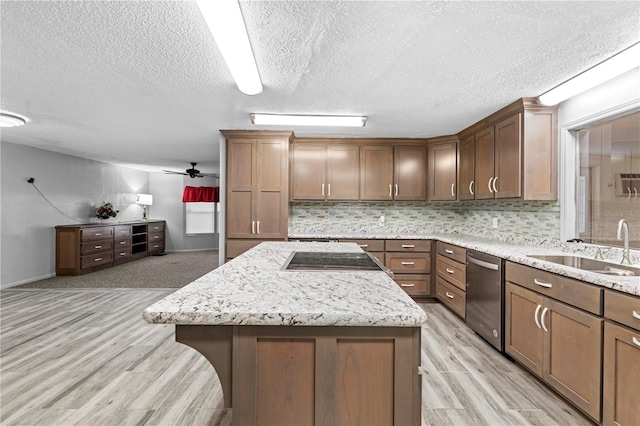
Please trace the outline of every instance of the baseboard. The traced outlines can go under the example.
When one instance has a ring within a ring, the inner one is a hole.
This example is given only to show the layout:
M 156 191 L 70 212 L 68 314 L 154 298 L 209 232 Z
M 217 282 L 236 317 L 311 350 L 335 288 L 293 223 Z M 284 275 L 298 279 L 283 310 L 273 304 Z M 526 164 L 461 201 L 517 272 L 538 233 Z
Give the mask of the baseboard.
M 21 285 L 26 284 L 37 281 L 53 277 L 57 276 L 56 275 L 55 273 L 51 273 L 49 274 L 48 274 L 37 277 L 27 279 L 12 283 L 4 284 L 4 283 L 0 285 L 0 289 L 5 289 Z

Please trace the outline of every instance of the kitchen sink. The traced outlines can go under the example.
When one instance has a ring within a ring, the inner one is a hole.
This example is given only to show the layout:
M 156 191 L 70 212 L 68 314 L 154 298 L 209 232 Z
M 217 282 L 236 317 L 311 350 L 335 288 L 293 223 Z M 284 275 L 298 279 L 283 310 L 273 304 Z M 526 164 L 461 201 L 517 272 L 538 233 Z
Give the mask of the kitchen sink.
M 529 257 L 562 265 L 600 274 L 618 276 L 633 276 L 640 275 L 640 268 L 626 265 L 613 264 L 611 263 L 577 256 L 567 255 L 527 255 Z

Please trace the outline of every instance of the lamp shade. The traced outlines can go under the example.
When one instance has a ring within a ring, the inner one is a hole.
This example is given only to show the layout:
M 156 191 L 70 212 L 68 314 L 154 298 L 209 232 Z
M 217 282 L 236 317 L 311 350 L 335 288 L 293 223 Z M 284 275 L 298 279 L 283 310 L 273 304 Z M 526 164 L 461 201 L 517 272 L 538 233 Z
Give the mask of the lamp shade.
M 142 205 L 149 206 L 153 204 L 153 196 L 150 194 L 137 194 L 136 203 L 137 204 Z

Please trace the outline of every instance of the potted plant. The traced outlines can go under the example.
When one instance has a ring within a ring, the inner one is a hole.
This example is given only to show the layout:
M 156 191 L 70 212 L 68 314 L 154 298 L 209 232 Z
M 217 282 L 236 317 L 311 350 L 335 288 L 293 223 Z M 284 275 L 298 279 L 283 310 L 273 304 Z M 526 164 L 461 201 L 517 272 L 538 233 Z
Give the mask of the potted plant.
M 103 204 L 96 208 L 96 215 L 100 220 L 102 224 L 104 221 L 112 217 L 116 217 L 119 210 L 116 210 L 110 202 L 103 202 Z

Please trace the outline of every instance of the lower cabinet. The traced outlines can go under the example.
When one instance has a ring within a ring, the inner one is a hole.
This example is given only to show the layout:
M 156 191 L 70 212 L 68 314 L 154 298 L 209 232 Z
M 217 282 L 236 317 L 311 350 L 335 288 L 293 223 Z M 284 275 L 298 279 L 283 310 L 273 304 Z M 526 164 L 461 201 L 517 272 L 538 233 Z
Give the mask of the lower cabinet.
M 439 241 L 435 244 L 437 253 L 436 258 L 436 297 L 441 303 L 463 319 L 466 319 L 466 250 L 460 247 Z
M 432 241 L 428 240 L 385 240 L 385 266 L 393 272 L 396 283 L 412 297 L 426 297 L 433 296 L 431 289 L 431 249 Z
M 541 378 L 550 386 L 595 420 L 599 422 L 601 414 L 601 378 L 603 327 L 603 319 L 596 316 L 514 284 L 507 281 L 505 289 L 505 351 L 517 361 Z

